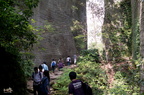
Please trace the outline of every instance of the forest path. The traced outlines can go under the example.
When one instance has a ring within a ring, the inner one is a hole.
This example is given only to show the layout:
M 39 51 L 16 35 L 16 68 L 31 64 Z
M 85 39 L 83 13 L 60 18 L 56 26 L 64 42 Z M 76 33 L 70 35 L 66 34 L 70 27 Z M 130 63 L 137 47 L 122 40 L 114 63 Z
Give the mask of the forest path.
M 60 77 L 63 73 L 62 69 L 60 72 L 56 67 L 55 72 L 56 73 L 50 72 L 50 76 L 51 84 L 50 82 L 51 85 L 54 84 L 58 77 Z M 33 95 L 33 81 L 32 80 L 28 80 L 27 83 L 27 85 L 28 95 Z M 69 69 L 77 67 L 77 65 L 73 65 L 73 64 L 69 66 L 64 66 L 64 68 L 71 68 Z M 53 88 L 50 88 L 51 92 L 51 95 L 53 95 Z
M 108 76 L 108 83 L 110 84 L 109 87 L 112 87 L 112 84 L 114 80 L 115 70 L 114 71 L 114 64 L 111 62 L 105 62 L 100 64 L 104 64 L 102 66 L 103 69 L 105 69 Z M 51 84 L 51 85 L 54 84 L 58 77 L 60 77 L 63 73 L 63 71 L 59 71 L 56 67 L 55 74 L 51 72 L 50 74 Z M 29 93 L 28 95 L 33 95 L 32 90 L 33 90 L 33 86 L 32 85 L 33 81 L 32 80 L 28 80 L 27 84 L 27 88 Z M 124 67 L 126 64 L 130 64 L 131 63 L 127 60 L 124 61 L 115 63 L 116 65 L 115 66 L 119 66 L 118 67 L 123 65 Z M 64 68 L 71 68 L 69 69 L 77 67 L 77 65 L 73 65 L 73 64 L 69 66 L 65 66 Z M 51 90 L 51 95 L 53 95 L 54 91 L 52 87 L 50 90 Z

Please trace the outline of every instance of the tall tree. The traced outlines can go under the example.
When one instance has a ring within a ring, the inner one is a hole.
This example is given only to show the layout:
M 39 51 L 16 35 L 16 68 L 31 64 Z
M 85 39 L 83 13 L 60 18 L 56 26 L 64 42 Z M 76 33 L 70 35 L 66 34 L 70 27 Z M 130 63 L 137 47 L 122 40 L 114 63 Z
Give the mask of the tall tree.
M 29 23 L 29 19 L 32 15 L 32 8 L 36 7 L 38 3 L 38 0 L 0 0 L 0 42 L 0 49 L 1 53 L 0 56 L 0 60 L 1 62 L 4 61 L 4 64 L 1 64 L 1 67 L 0 72 L 4 72 L 1 74 L 0 75 L 0 95 L 4 92 L 3 91 L 2 89 L 6 87 L 12 87 L 14 95 L 25 95 L 26 89 L 26 84 L 25 77 L 21 61 L 22 59 L 20 53 L 20 51 L 26 50 L 30 48 L 35 42 L 36 38 L 36 36 L 32 31 L 32 27 Z M 3 85 L 2 85 L 3 83 L 7 83 Z

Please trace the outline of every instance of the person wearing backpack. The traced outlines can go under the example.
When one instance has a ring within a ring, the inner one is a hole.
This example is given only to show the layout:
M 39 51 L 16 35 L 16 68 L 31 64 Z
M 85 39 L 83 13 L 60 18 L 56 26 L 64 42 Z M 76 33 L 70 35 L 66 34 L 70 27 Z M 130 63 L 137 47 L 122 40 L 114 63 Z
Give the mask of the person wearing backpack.
M 71 63 L 71 59 L 70 56 L 67 56 L 66 60 L 68 67 Z
M 58 70 L 60 71 L 64 66 L 62 62 L 63 61 L 59 61 L 57 65 L 58 65 Z
M 69 95 L 92 95 L 92 90 L 88 84 L 81 81 L 82 80 L 76 79 L 77 75 L 75 71 L 74 73 L 73 71 L 69 73 L 70 80 L 72 81 L 69 85 L 68 89 L 69 87 Z
M 38 71 L 38 67 L 34 67 L 34 72 L 32 74 L 33 83 L 33 87 L 34 95 L 37 95 L 38 92 L 38 95 L 39 95 L 39 87 L 42 77 L 41 73 Z
M 84 92 L 82 85 L 83 84 L 81 80 L 77 79 L 76 80 L 77 75 L 76 72 L 71 72 L 69 73 L 69 77 L 71 81 L 71 82 L 68 87 L 69 91 L 68 90 L 69 95 L 85 95 Z
M 40 64 L 39 67 L 39 71 L 41 74 L 41 78 L 43 78 L 43 73 L 44 71 L 42 66 Z
M 54 73 L 56 66 L 56 61 L 53 59 L 52 58 L 51 67 L 53 71 L 53 73 Z
M 43 74 L 44 74 L 44 76 L 41 81 L 39 89 L 39 95 L 50 95 L 50 78 L 49 71 L 45 70 Z

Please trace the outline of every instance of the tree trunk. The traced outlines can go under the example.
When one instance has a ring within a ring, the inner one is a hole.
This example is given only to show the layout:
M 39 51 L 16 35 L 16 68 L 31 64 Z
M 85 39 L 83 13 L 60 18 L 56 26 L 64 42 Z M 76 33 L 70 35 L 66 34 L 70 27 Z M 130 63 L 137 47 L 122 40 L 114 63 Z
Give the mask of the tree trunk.
M 140 77 L 142 81 L 141 82 L 140 89 L 140 93 L 144 93 L 144 26 L 143 28 L 144 22 L 144 1 L 142 0 L 140 3 L 140 52 L 142 59 L 142 63 L 141 61 L 142 65 L 141 66 Z
M 138 36 L 136 36 L 138 31 L 139 17 L 140 16 L 139 13 L 139 1 L 137 0 L 131 0 L 132 12 L 132 57 L 135 61 L 137 58 L 136 54 L 137 56 L 136 51 L 137 53 L 137 46 L 138 46 L 136 42 L 136 37 Z

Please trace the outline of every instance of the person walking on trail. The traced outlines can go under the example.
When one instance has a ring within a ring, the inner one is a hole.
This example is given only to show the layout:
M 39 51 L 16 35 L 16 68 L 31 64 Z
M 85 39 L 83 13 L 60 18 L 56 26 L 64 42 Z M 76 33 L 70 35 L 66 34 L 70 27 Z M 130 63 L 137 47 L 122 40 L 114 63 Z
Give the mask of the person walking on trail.
M 73 81 L 69 84 L 68 88 L 70 90 L 68 91 L 69 95 L 85 95 L 84 92 L 82 85 L 82 81 L 77 79 L 76 80 L 77 75 L 76 72 L 70 72 L 69 75 L 70 80 Z
M 51 67 L 53 71 L 53 73 L 54 73 L 56 66 L 56 61 L 53 59 L 52 58 Z
M 74 60 L 74 64 L 76 65 L 77 59 L 77 55 L 76 54 L 73 56 Z
M 65 61 L 61 58 L 59 58 L 58 61 L 59 64 L 60 60 L 63 64 L 64 62 Z
M 33 87 L 34 95 L 37 95 L 38 92 L 38 95 L 39 95 L 39 87 L 42 77 L 41 73 L 38 71 L 38 67 L 34 67 L 34 72 L 32 74 L 33 83 Z
M 49 71 L 45 70 L 44 72 L 44 76 L 41 81 L 40 88 L 39 87 L 40 94 L 38 95 L 50 95 L 50 78 Z
M 69 55 L 66 59 L 66 60 L 68 67 L 71 63 L 71 59 Z
M 62 61 L 59 61 L 58 64 L 58 70 L 60 71 L 64 66 Z
M 49 71 L 48 67 L 46 63 L 47 62 L 44 62 L 40 65 L 44 68 L 42 69 Z
M 40 64 L 39 69 L 40 74 L 41 72 L 42 79 L 43 77 L 43 73 L 44 71 L 42 66 Z

